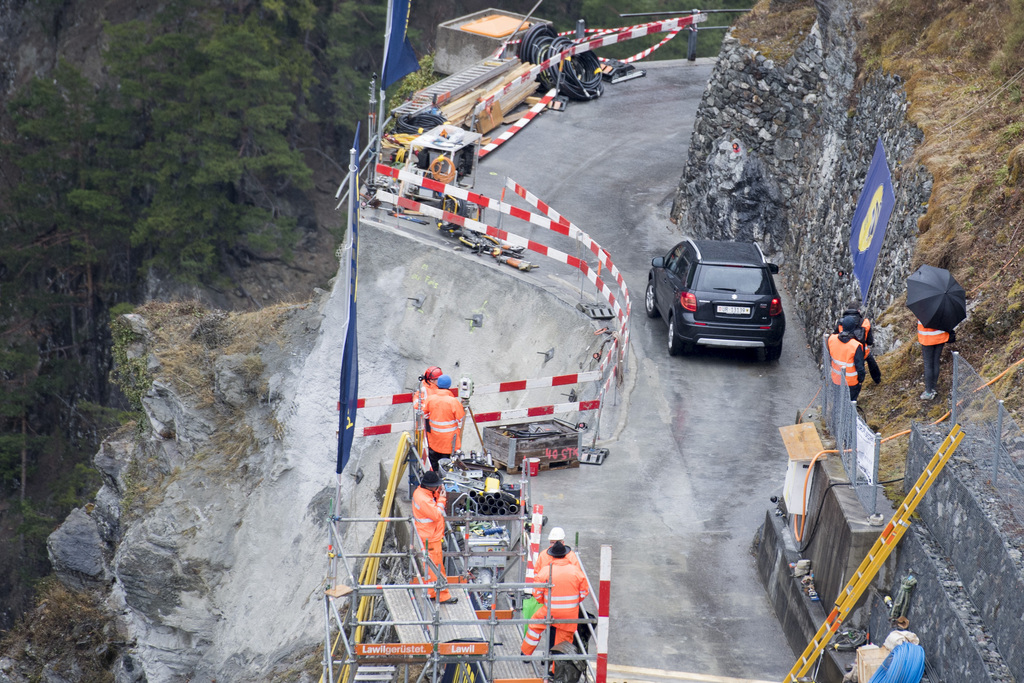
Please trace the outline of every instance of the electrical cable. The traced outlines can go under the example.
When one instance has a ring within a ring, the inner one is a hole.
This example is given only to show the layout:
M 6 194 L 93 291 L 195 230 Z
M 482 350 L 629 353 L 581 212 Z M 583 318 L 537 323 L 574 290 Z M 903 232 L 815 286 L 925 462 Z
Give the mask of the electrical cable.
M 815 535 L 818 526 L 817 522 L 820 517 L 821 512 L 829 490 L 836 486 L 852 486 L 851 482 L 833 482 L 827 487 L 819 501 L 819 505 L 814 516 L 814 522 L 805 544 L 798 549 L 798 554 L 802 555 L 809 547 Z M 878 482 L 879 486 L 903 481 L 904 478 L 900 478 L 886 481 Z
M 593 100 L 603 94 L 603 85 L 600 62 L 591 50 L 558 61 L 537 75 L 537 79 L 545 89 L 557 88 L 559 93 L 577 101 Z M 559 36 L 549 24 L 536 24 L 527 31 L 519 45 L 517 55 L 522 62 L 540 64 L 557 55 L 573 47 L 576 43 L 568 38 Z
M 868 683 L 919 683 L 924 672 L 925 664 L 925 655 L 924 648 L 919 645 L 906 641 L 897 645 L 875 672 Z
M 438 113 L 425 112 L 420 114 L 399 116 L 396 121 L 395 128 L 396 132 L 400 134 L 419 134 L 443 124 L 447 123 L 445 117 Z

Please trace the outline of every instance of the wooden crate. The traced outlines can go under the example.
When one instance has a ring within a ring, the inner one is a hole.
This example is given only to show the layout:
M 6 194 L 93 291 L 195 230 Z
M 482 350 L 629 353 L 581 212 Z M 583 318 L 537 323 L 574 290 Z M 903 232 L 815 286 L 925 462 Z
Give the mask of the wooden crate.
M 496 463 L 505 467 L 509 473 L 520 473 L 525 458 L 538 458 L 541 471 L 562 468 L 579 467 L 578 456 L 582 441 L 582 434 L 574 425 L 558 419 L 537 422 L 516 423 L 487 427 L 483 430 L 482 439 L 485 450 L 490 453 Z M 530 429 L 535 430 L 534 434 L 525 434 Z
M 858 675 L 858 680 L 867 683 L 871 678 L 890 652 L 887 648 L 874 645 L 866 645 L 857 649 L 856 663 Z

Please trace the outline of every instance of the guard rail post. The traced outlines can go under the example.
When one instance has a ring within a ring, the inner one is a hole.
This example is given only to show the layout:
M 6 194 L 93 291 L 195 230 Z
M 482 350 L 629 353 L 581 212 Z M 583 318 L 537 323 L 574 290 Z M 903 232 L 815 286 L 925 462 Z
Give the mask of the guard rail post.
M 999 467 L 1001 457 L 1002 445 L 1003 420 L 1004 412 L 1004 400 L 999 400 L 997 406 L 997 417 L 995 439 L 995 449 L 993 457 L 992 485 L 996 485 L 998 479 Z
M 959 424 L 958 419 L 958 387 L 957 385 L 959 377 L 959 353 L 953 350 L 953 376 L 951 394 L 951 420 L 952 424 Z
M 874 447 L 872 481 L 871 508 L 869 517 L 877 514 L 877 497 L 879 486 L 879 477 L 880 447 L 882 437 L 880 432 L 874 432 Z

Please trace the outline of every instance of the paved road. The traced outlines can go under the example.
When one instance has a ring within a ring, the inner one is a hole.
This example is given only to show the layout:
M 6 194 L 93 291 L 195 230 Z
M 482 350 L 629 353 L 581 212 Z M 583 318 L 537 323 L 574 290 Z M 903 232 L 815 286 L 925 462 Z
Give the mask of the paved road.
M 791 304 L 786 306 L 789 326 L 781 362 L 762 364 L 746 351 L 706 351 L 680 359 L 667 356 L 665 323 L 644 317 L 642 301 L 649 262 L 683 237 L 666 219 L 686 155 L 695 112 L 711 69 L 711 63 L 664 62 L 646 66 L 647 77 L 612 86 L 597 102 L 572 103 L 565 112 L 546 112 L 514 139 L 482 161 L 475 189 L 496 198 L 507 174 L 553 206 L 607 247 L 625 277 L 633 299 L 631 366 L 618 406 L 606 413 L 601 438 L 612 436 L 617 424 L 625 425 L 609 445 L 611 454 L 603 466 L 548 473 L 536 480 L 535 499 L 571 536 L 578 531 L 582 556 L 594 574 L 601 543 L 614 546 L 611 659 L 615 664 L 738 678 L 781 680 L 794 661 L 755 572 L 751 544 L 773 496 L 781 492 L 787 458 L 777 428 L 791 423 L 815 393 L 818 376 Z M 550 243 L 550 232 L 509 223 L 504 227 Z

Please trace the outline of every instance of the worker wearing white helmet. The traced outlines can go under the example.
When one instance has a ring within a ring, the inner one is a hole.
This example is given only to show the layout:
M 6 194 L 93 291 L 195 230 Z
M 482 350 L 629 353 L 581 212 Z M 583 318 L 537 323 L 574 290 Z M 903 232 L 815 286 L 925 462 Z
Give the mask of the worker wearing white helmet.
M 565 538 L 565 531 L 560 527 L 553 527 L 550 531 L 548 537 L 549 547 L 540 553 L 535 563 L 534 572 L 534 576 L 539 576 L 542 569 L 549 564 L 553 559 L 550 553 L 551 547 L 557 542 L 563 542 Z M 568 551 L 567 558 L 570 562 L 578 567 L 582 566 L 577 555 L 569 546 L 564 546 Z

